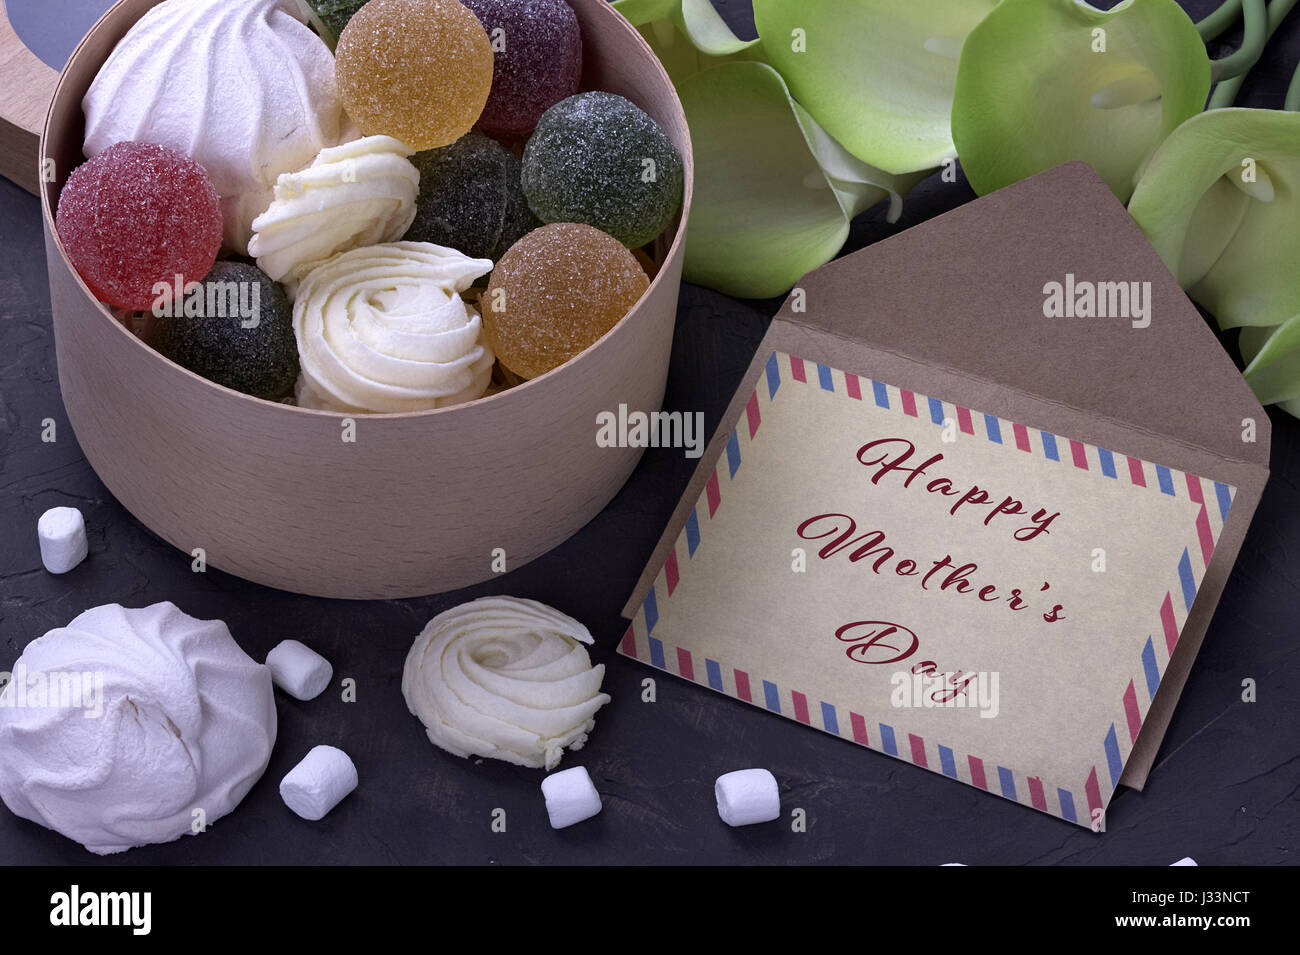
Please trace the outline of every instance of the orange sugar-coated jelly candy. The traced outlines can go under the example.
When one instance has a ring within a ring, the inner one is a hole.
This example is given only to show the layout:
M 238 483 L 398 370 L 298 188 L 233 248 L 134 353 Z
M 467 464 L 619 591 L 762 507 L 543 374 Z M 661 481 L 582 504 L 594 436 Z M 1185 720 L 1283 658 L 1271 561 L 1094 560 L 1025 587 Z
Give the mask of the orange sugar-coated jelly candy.
M 502 364 L 521 378 L 535 378 L 575 357 L 610 330 L 635 305 L 650 283 L 644 271 L 623 243 L 591 226 L 561 222 L 536 229 L 517 241 L 498 262 L 480 304 L 487 341 Z
M 417 151 L 450 145 L 470 130 L 481 115 L 493 82 L 493 54 L 488 34 L 472 12 L 456 0 L 369 0 L 350 20 L 339 35 L 335 62 L 337 86 L 347 112 L 365 135 L 392 135 Z

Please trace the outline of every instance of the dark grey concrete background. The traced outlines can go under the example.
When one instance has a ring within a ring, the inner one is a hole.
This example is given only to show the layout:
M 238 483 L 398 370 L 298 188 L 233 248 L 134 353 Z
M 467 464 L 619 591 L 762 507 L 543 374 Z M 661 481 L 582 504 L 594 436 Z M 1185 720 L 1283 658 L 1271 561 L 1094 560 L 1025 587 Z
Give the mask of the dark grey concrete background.
M 1275 412 L 1272 478 L 1144 793 L 1121 790 L 1110 808 L 1107 834 L 1097 835 L 617 657 L 622 605 L 693 469 L 679 453 L 652 449 L 613 504 L 571 540 L 531 565 L 468 591 L 422 599 L 361 603 L 328 601 L 272 591 L 217 572 L 191 573 L 188 558 L 154 536 L 123 510 L 89 469 L 63 413 L 57 382 L 38 202 L 0 180 L 0 669 L 8 669 L 29 641 L 99 603 L 174 601 L 191 615 L 224 619 L 245 649 L 258 660 L 284 637 L 301 638 L 333 660 L 337 677 L 357 680 L 358 702 L 343 704 L 336 686 L 307 704 L 277 693 L 281 733 L 268 770 L 240 807 L 201 836 L 107 858 L 109 864 L 576 863 L 1152 864 L 1164 866 L 1187 854 L 1206 865 L 1295 863 L 1300 831 L 1300 658 L 1296 648 L 1300 537 L 1300 422 Z M 585 751 L 567 756 L 563 766 L 586 765 L 603 796 L 604 812 L 593 820 L 557 833 L 548 828 L 536 771 L 451 757 L 430 745 L 399 693 L 402 661 L 416 633 L 432 615 L 456 603 L 491 592 L 539 598 L 587 622 L 598 641 L 592 657 L 608 666 L 605 688 L 612 696 Z M 779 302 L 745 302 L 687 284 L 682 291 L 666 406 L 704 413 L 713 429 Z M 291 814 L 278 798 L 278 781 L 312 745 L 334 743 L 354 756 L 361 787 L 322 822 L 308 823 Z M 751 765 L 769 767 L 781 782 L 783 808 L 807 810 L 807 833 L 793 833 L 787 822 L 733 831 L 718 821 L 711 783 L 722 772 Z M 55 505 L 75 505 L 85 513 L 92 545 L 89 560 L 65 577 L 50 576 L 41 568 L 35 534 L 38 514 Z M 0 861 L 81 865 L 101 861 L 66 839 L 0 810 Z M 856 223 L 846 253 L 971 199 L 969 188 L 930 179 L 909 198 L 903 221 L 890 226 L 876 209 Z M 1295 14 L 1245 88 L 1240 104 L 1277 107 L 1300 52 L 1300 14 Z M 746 0 L 720 4 L 743 35 L 753 35 Z M 656 677 L 658 702 L 641 703 L 641 682 Z M 58 441 L 41 443 L 41 420 L 57 421 Z M 1258 703 L 1241 702 L 1243 679 L 1256 680 Z M 507 810 L 507 832 L 489 829 L 494 808 Z M 1196 18 L 1215 4 L 1187 2 Z

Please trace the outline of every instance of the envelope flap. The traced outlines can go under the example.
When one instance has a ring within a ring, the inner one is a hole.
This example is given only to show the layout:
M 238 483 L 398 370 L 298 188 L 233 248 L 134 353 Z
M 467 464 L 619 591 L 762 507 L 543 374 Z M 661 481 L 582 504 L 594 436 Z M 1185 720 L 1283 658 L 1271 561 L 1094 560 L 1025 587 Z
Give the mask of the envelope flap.
M 786 301 L 775 321 L 815 330 L 1023 394 L 1229 459 L 1268 467 L 1269 421 L 1233 362 L 1121 204 L 1088 165 L 1075 161 L 981 198 L 809 273 Z M 1255 422 L 1255 441 L 1243 441 L 1243 418 Z

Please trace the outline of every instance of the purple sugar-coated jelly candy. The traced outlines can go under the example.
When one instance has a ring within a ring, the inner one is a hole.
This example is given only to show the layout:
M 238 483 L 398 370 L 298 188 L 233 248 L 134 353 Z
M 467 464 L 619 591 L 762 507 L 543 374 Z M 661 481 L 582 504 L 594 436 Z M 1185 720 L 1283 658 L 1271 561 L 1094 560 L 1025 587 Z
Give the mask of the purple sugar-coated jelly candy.
M 564 0 L 461 0 L 474 13 L 487 31 L 494 52 L 494 74 L 490 95 L 479 121 L 479 127 L 489 134 L 504 138 L 525 137 L 532 132 L 541 116 L 549 107 L 578 91 L 582 68 L 582 42 L 577 16 Z

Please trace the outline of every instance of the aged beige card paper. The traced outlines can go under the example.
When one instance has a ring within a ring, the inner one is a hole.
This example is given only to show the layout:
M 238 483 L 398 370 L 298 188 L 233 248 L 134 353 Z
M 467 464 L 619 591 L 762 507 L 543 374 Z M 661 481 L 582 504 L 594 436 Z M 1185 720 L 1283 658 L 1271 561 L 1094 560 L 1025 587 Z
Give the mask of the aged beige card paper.
M 715 468 L 621 643 L 619 652 L 757 706 L 1075 823 L 1102 830 L 1107 806 L 1175 646 L 1236 491 L 1230 486 L 1121 454 L 779 352 L 773 352 Z

